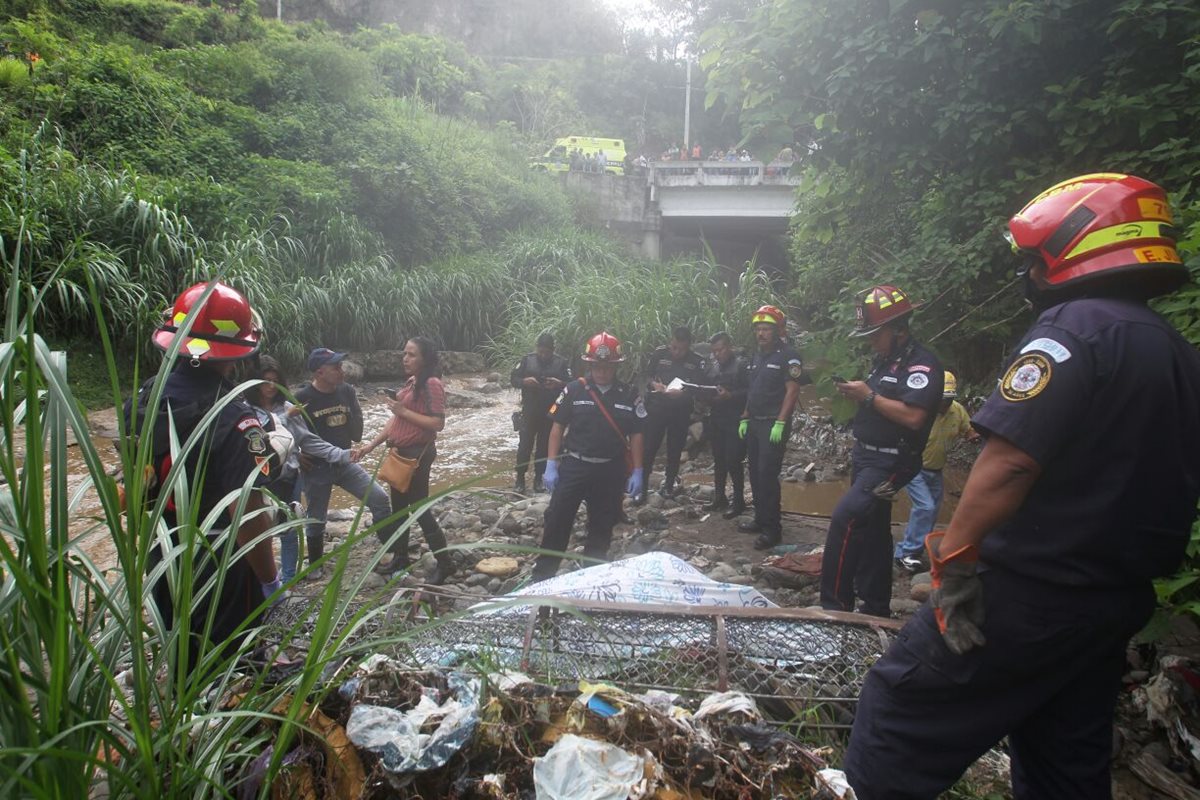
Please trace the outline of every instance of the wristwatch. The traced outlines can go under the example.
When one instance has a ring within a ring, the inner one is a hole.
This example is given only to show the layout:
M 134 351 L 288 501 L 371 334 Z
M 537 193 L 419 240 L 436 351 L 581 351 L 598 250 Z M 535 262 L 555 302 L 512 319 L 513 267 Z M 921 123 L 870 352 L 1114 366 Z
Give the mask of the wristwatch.
M 877 391 L 873 390 L 868 394 L 868 396 L 861 401 L 861 405 L 865 407 L 869 407 L 873 405 L 873 402 L 877 395 Z

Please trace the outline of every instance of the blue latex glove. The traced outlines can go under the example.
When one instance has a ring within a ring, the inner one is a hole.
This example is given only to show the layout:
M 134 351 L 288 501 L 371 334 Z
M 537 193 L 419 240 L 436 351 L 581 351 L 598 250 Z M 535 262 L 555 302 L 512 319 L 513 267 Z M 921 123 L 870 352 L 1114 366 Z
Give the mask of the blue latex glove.
M 743 419 L 739 422 L 738 429 L 738 435 L 739 439 L 745 439 L 747 435 L 748 429 L 749 419 Z
M 628 495 L 637 497 L 643 491 L 644 487 L 644 469 L 639 467 L 633 469 L 627 481 L 625 490 Z
M 769 435 L 769 440 L 771 444 L 779 444 L 783 438 L 785 427 L 785 422 L 781 420 L 776 420 L 773 424 L 771 431 Z
M 543 486 L 548 493 L 552 493 L 558 481 L 558 460 L 547 460 L 546 467 L 543 477 Z
M 271 598 L 274 594 L 275 598 L 271 604 L 272 608 L 287 599 L 288 595 L 286 591 L 281 591 L 283 587 L 283 582 L 278 576 L 274 581 L 260 584 L 261 590 L 264 598 Z

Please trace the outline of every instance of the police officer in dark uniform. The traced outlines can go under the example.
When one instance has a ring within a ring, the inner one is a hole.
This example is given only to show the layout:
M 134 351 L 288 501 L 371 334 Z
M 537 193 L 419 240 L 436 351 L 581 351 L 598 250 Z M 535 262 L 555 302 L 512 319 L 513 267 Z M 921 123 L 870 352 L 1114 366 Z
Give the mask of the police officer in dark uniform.
M 676 379 L 695 385 L 703 385 L 706 374 L 707 366 L 703 358 L 691 351 L 692 335 L 688 328 L 681 326 L 674 328 L 670 343 L 655 350 L 648 361 L 646 373 L 646 409 L 648 413 L 645 429 L 645 463 L 652 471 L 655 458 L 665 436 L 667 445 L 664 480 L 660 493 L 665 497 L 674 497 L 682 451 L 685 444 L 694 404 L 692 390 L 688 388 L 670 389 L 669 384 Z
M 544 533 L 541 547 L 556 554 L 538 556 L 531 576 L 534 582 L 554 577 L 568 544 L 580 502 L 587 502 L 587 535 L 584 558 L 606 560 L 613 529 L 621 513 L 621 491 L 635 497 L 643 488 L 642 423 L 647 414 L 634 388 L 616 379 L 616 365 L 624 360 L 619 339 L 603 331 L 588 340 L 582 359 L 589 364 L 588 376 L 567 384 L 551 408 L 552 427 L 544 478 L 546 489 L 553 493 L 544 516 Z
M 937 358 L 911 336 L 908 325 L 914 308 L 906 294 L 891 285 L 871 287 L 857 297 L 855 336 L 868 336 L 875 358 L 867 380 L 834 383 L 840 394 L 860 404 L 852 424 L 856 443 L 852 456 L 852 485 L 833 510 L 823 557 L 820 598 L 823 609 L 853 611 L 856 595 L 862 602 L 861 613 L 884 617 L 890 616 L 893 543 L 890 530 L 891 506 L 897 492 L 921 470 L 924 447 L 942 400 L 944 371 Z
M 238 291 L 222 283 L 199 283 L 182 292 L 175 302 L 171 316 L 154 332 L 153 343 L 165 352 L 182 335 L 178 361 L 164 383 L 159 406 L 150 408 L 153 380 L 142 386 L 136 399 L 126 404 L 125 415 L 135 436 L 150 436 L 156 496 L 163 489 L 172 467 L 171 430 L 182 447 L 208 411 L 220 402 L 226 403 L 200 443 L 186 453 L 184 467 L 191 490 L 189 502 L 176 493 L 167 499 L 164 518 L 177 543 L 200 532 L 197 525 L 233 492 L 242 491 L 249 479 L 252 486 L 265 486 L 279 474 L 287 454 L 274 451 L 268 432 L 245 400 L 227 398 L 234 388 L 229 381 L 238 361 L 252 357 L 260 347 L 261 331 L 248 301 Z M 154 581 L 151 592 L 166 631 L 175 626 L 177 613 L 188 617 L 193 641 L 188 658 L 196 665 L 204 638 L 214 645 L 233 641 L 236 628 L 251 617 L 266 598 L 283 596 L 270 537 L 262 538 L 243 556 L 231 561 L 233 551 L 258 537 L 273 524 L 273 515 L 252 513 L 268 505 L 262 492 L 252 490 L 247 498 L 245 515 L 231 541 L 220 538 L 233 522 L 229 507 L 222 511 L 208 536 L 208 545 L 195 544 L 194 586 L 189 607 L 180 610 L 172 585 L 165 575 Z M 200 595 L 220 570 L 223 574 L 220 588 Z M 151 567 L 161 563 L 163 554 L 157 546 L 151 553 Z M 198 306 L 189 329 L 183 327 L 188 314 Z M 213 602 L 216 606 L 211 629 L 207 619 Z
M 716 392 L 709 399 L 708 434 L 712 449 L 714 477 L 714 494 L 712 502 L 705 506 L 705 510 L 712 511 L 725 510 L 724 517 L 730 520 L 746 511 L 744 495 L 744 476 L 745 442 L 738 436 L 738 428 L 742 412 L 745 408 L 748 388 L 748 363 L 734 349 L 729 333 L 719 332 L 710 338 L 712 352 L 706 384 L 716 386 Z M 727 479 L 732 488 L 732 503 L 725 495 Z
M 780 472 L 791 431 L 792 416 L 798 401 L 800 385 L 803 379 L 803 365 L 798 353 L 782 339 L 785 328 L 785 314 L 776 307 L 765 304 L 752 315 L 757 349 L 749 366 L 747 398 L 737 433 L 747 444 L 747 458 L 754 501 L 754 519 L 737 525 L 740 532 L 760 534 L 754 543 L 755 549 L 767 549 L 780 543 L 782 533 Z
M 514 490 L 522 493 L 526 491 L 526 475 L 531 454 L 535 455 L 533 491 L 543 491 L 543 477 L 551 423 L 548 413 L 550 407 L 564 386 L 572 380 L 568 360 L 554 353 L 554 338 L 549 332 L 538 336 L 535 352 L 525 355 L 510 374 L 510 384 L 521 391 L 521 407 Z
M 1077 177 L 1044 191 L 1009 221 L 1010 241 L 1021 256 L 1027 294 L 1040 315 L 1020 342 L 998 388 L 971 421 L 987 439 L 948 529 L 926 537 L 934 575 L 934 594 L 866 678 L 846 758 L 846 772 L 860 799 L 937 797 L 981 754 L 1007 736 L 1015 798 L 1111 798 L 1112 719 L 1129 637 L 1144 626 L 1156 604 L 1151 579 L 1175 572 L 1185 553 L 1200 494 L 1200 354 L 1145 304 L 1147 299 L 1179 287 L 1189 277 L 1175 249 L 1170 208 L 1162 188 L 1132 175 L 1096 174 Z

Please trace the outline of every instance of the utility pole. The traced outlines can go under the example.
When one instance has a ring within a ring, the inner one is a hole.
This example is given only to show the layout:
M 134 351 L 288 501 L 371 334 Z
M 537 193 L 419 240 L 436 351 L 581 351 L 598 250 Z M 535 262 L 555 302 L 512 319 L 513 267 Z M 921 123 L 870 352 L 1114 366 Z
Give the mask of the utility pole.
M 276 4 L 277 18 L 278 21 L 282 21 L 282 0 L 276 0 Z
M 686 62 L 685 112 L 684 123 L 683 146 L 683 152 L 690 154 L 689 138 L 690 128 L 691 81 L 691 61 L 689 56 Z

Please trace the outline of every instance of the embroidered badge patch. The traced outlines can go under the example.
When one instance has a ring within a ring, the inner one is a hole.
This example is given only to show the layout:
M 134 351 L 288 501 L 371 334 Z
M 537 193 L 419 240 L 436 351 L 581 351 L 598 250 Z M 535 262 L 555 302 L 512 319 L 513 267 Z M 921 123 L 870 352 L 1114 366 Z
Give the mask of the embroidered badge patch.
M 1041 351 L 1051 356 L 1056 363 L 1061 363 L 1069 359 L 1072 356 L 1070 350 L 1060 343 L 1055 340 L 1043 337 L 1033 340 L 1022 348 L 1020 352 L 1023 354 L 1033 351 Z
M 926 387 L 929 382 L 928 376 L 921 372 L 912 372 L 908 377 L 905 384 L 910 388 L 919 390 Z
M 793 379 L 797 379 L 801 378 L 803 370 L 802 365 L 798 363 L 790 363 L 789 370 L 789 376 Z
M 1035 397 L 1043 391 L 1051 379 L 1052 369 L 1050 361 L 1040 353 L 1030 353 L 1021 356 L 1011 365 L 1001 381 L 1000 392 L 1005 399 L 1014 402 L 1019 402 Z
M 640 397 L 636 400 L 635 409 L 635 414 L 638 418 L 642 419 L 646 418 L 648 414 L 641 398 Z
M 247 443 L 247 448 L 250 453 L 258 454 L 265 453 L 267 449 L 267 442 L 261 427 L 256 427 L 250 429 L 245 432 L 244 436 Z

